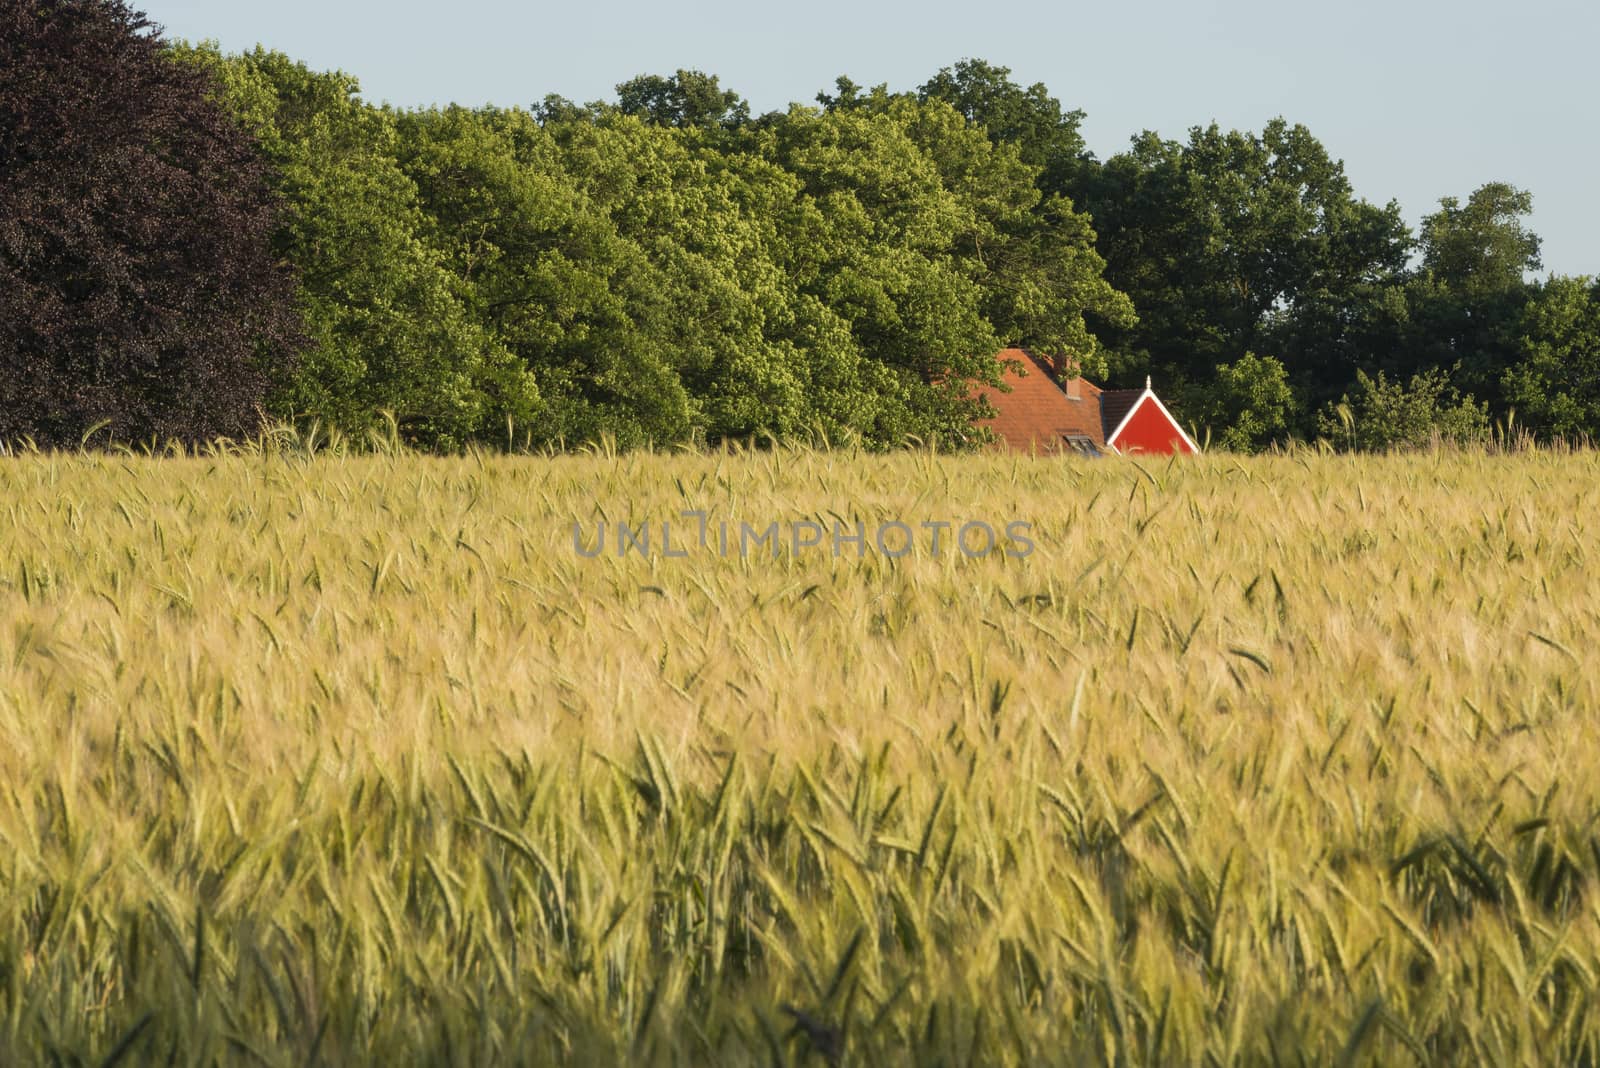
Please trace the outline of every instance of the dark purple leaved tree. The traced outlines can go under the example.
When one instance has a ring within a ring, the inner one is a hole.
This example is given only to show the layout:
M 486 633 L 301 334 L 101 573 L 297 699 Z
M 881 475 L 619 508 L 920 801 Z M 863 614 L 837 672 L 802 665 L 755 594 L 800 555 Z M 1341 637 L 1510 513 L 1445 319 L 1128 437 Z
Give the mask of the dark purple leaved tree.
M 292 359 L 300 340 L 293 276 L 273 255 L 274 204 L 255 144 L 219 104 L 209 74 L 166 56 L 152 24 L 119 0 L 0 0 L 0 442 L 30 437 L 43 447 L 76 447 L 90 427 L 108 424 L 95 441 L 200 440 L 255 432 L 269 376 Z

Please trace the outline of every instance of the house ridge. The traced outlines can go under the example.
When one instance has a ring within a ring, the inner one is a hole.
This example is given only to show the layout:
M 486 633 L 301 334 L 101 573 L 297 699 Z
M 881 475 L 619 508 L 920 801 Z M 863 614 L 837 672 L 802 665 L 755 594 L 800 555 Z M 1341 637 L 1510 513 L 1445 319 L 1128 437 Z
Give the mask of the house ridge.
M 1002 365 L 1003 390 L 979 385 L 975 393 L 986 398 L 996 414 L 976 424 L 994 431 L 998 444 L 1011 450 L 1045 455 L 1073 453 L 1090 456 L 1112 453 L 1196 454 L 1199 449 L 1155 393 L 1148 378 L 1144 389 L 1103 390 L 1079 376 L 1057 383 L 1057 370 L 1052 361 L 1022 348 L 1001 349 L 996 358 Z

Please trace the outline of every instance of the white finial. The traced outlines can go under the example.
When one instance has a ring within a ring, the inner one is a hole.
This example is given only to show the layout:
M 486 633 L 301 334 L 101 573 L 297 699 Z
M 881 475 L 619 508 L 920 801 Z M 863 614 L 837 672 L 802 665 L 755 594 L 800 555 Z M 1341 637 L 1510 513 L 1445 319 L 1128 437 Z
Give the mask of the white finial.
M 1146 386 L 1147 391 L 1152 388 L 1151 377 L 1147 375 Z

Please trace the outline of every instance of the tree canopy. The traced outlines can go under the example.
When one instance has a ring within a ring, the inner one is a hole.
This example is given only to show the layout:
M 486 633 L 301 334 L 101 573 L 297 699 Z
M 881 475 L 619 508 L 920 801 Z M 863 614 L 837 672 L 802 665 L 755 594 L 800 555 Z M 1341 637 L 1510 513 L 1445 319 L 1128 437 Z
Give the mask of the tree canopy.
M 355 81 L 260 50 L 230 58 L 211 46 L 177 51 L 219 79 L 241 120 L 260 140 L 288 208 L 275 243 L 300 269 L 300 301 L 313 344 L 302 365 L 276 382 L 277 411 L 360 434 L 389 411 L 414 440 L 447 446 L 504 432 L 524 444 L 569 444 L 609 436 L 623 445 L 754 436 L 848 438 L 881 447 L 912 440 L 976 441 L 971 383 L 998 377 L 993 355 L 1002 344 L 1030 344 L 1094 374 L 1106 368 L 1091 321 L 1132 323 L 1132 306 L 1104 280 L 1090 225 L 1062 196 L 1040 192 L 1040 168 L 940 98 L 880 92 L 857 108 L 797 107 L 752 119 L 743 100 L 700 71 L 642 76 L 618 86 L 618 103 L 579 105 L 551 96 L 536 110 L 455 107 L 401 112 L 362 104 Z
M 0 0 L 0 441 L 26 437 L 46 446 L 76 445 L 93 429 L 119 440 L 198 440 L 255 431 L 271 377 L 288 372 L 298 344 L 292 273 L 278 261 L 270 242 L 277 221 L 265 163 L 252 140 L 218 101 L 207 73 L 172 61 L 147 21 L 117 0 Z
M 0 0 L 9 31 L 0 46 L 0 435 L 67 445 L 102 419 L 117 438 L 247 433 L 262 413 L 362 438 L 391 419 L 410 442 L 449 450 L 473 441 L 556 447 L 607 438 L 622 446 L 811 437 L 889 447 L 912 441 L 976 444 L 974 383 L 998 381 L 997 349 L 1017 344 L 1116 387 L 1153 378 L 1182 421 L 1240 451 L 1320 436 L 1349 447 L 1397 447 L 1436 437 L 1471 438 L 1492 419 L 1551 436 L 1600 431 L 1595 283 L 1587 279 L 1535 279 L 1541 242 L 1526 225 L 1532 195 L 1500 181 L 1442 200 L 1414 234 L 1395 203 L 1372 204 L 1356 194 L 1341 162 L 1304 126 L 1276 117 L 1256 132 L 1197 126 L 1179 140 L 1146 130 L 1103 162 L 1085 148 L 1080 111 L 984 59 L 960 59 L 909 92 L 841 77 L 815 103 L 759 114 L 713 74 L 687 68 L 621 82 L 614 100 L 578 104 L 553 93 L 533 108 L 394 108 L 366 103 L 355 79 L 264 50 L 226 56 L 214 45 L 168 45 L 117 0 Z

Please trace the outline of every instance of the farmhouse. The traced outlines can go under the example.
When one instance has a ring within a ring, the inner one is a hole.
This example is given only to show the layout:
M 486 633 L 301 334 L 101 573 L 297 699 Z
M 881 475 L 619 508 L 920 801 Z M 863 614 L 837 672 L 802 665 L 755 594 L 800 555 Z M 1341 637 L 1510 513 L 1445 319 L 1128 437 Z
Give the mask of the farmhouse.
M 998 414 L 978 425 L 990 427 L 1008 449 L 1043 454 L 1075 452 L 1092 457 L 1110 453 L 1196 454 L 1199 450 L 1151 388 L 1148 378 L 1144 389 L 1102 390 L 1078 376 L 1058 385 L 1049 362 L 1021 349 L 1005 349 L 997 355 L 1004 366 L 1002 380 L 1010 392 L 986 388 L 979 390 Z

